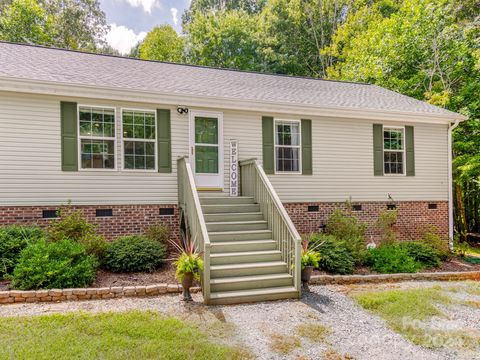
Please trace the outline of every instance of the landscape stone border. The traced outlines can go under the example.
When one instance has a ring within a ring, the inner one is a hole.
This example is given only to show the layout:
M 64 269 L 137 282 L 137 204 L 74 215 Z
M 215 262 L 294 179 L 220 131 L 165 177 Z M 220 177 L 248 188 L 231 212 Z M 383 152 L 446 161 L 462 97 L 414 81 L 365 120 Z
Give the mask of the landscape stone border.
M 179 284 L 163 284 L 116 287 L 88 288 L 60 289 L 38 290 L 29 291 L 15 290 L 0 291 L 0 304 L 24 303 L 43 302 L 53 302 L 77 300 L 87 300 L 106 299 L 126 297 L 142 297 L 178 293 L 182 292 L 182 286 Z M 200 287 L 192 287 L 190 292 L 200 292 Z
M 471 271 L 467 272 L 443 272 L 421 273 L 382 274 L 374 275 L 314 275 L 311 277 L 310 284 L 326 285 L 327 284 L 340 284 L 344 285 L 349 284 L 372 283 L 397 282 L 404 281 L 449 281 L 472 280 L 480 280 L 480 271 Z

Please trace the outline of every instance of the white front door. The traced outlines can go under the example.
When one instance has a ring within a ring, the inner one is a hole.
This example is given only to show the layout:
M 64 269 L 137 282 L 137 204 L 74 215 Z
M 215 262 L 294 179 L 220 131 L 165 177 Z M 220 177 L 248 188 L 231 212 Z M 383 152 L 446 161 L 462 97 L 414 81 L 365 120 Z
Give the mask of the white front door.
M 190 111 L 189 121 L 190 137 L 190 161 L 195 177 L 196 185 L 198 189 L 223 189 L 224 176 L 223 155 L 223 113 L 199 111 Z

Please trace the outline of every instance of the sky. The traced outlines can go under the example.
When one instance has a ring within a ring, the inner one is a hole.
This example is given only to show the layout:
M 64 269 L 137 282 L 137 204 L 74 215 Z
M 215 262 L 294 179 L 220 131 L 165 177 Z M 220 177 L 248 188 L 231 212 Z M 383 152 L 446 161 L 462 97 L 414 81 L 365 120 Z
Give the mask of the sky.
M 128 54 L 132 47 L 146 36 L 147 32 L 157 25 L 170 24 L 179 32 L 181 31 L 181 17 L 186 7 L 190 5 L 190 0 L 101 0 L 101 8 L 105 12 L 108 24 L 110 25 L 110 30 L 106 37 L 106 40 L 108 44 L 123 54 Z

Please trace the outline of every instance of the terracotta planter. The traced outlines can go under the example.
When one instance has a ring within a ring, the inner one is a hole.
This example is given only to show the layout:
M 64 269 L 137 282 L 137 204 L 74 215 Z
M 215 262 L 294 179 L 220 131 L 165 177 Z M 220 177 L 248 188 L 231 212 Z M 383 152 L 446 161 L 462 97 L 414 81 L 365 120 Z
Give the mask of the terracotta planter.
M 190 291 L 191 286 L 192 287 L 194 276 L 194 274 L 190 272 L 185 274 L 182 280 L 183 296 L 183 301 L 193 301 Z
M 301 281 L 304 282 L 308 283 L 310 280 L 313 270 L 313 266 L 306 266 L 301 272 Z

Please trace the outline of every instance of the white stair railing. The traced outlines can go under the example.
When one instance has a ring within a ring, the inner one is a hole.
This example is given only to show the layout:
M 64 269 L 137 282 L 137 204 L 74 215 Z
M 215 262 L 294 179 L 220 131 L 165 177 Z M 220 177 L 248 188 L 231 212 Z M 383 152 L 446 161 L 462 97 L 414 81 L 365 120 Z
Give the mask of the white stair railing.
M 208 303 L 210 299 L 210 242 L 200 202 L 196 188 L 193 173 L 187 155 L 178 159 L 177 164 L 178 188 L 178 192 L 179 206 L 183 214 L 186 218 L 186 224 L 191 237 L 195 240 L 197 246 L 197 250 L 202 256 L 204 263 L 204 269 L 201 275 L 202 290 L 205 303 Z
M 262 167 L 256 159 L 249 159 L 240 162 L 241 180 L 241 191 L 243 196 L 252 196 L 255 202 L 259 204 L 264 217 L 268 221 L 268 225 L 272 232 L 272 237 L 277 243 L 277 247 L 281 252 L 283 261 L 287 262 L 288 270 L 294 281 L 294 285 L 300 296 L 301 290 L 301 238 Z

